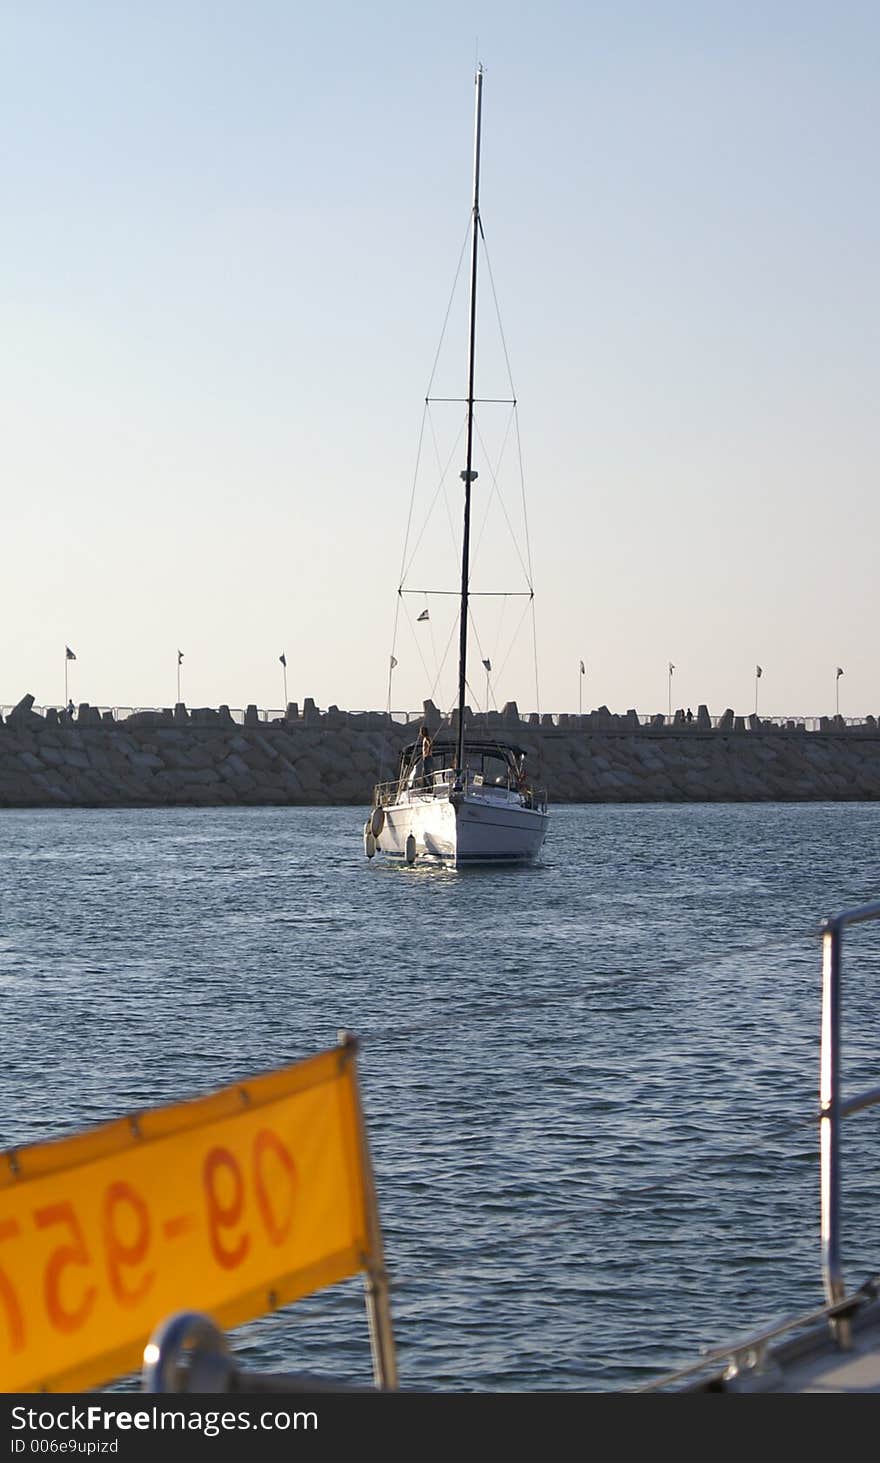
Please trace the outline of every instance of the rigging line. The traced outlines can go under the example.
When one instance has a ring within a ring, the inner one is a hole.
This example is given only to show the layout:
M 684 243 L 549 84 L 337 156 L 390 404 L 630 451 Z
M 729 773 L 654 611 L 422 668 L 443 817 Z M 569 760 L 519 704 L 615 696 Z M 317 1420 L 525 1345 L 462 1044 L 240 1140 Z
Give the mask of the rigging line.
M 412 568 L 414 560 L 426 532 L 440 492 L 445 490 L 445 480 L 453 457 L 457 450 L 464 428 L 463 423 L 449 456 L 442 476 L 432 499 L 408 563 L 402 571 L 400 582 L 401 587 Z M 447 513 L 449 512 L 447 500 Z
M 411 493 L 402 553 L 399 584 L 403 581 L 405 565 L 414 508 L 426 419 L 429 415 L 427 401 L 423 408 Z
M 432 678 L 432 673 L 426 662 L 421 648 L 420 639 L 415 627 L 415 622 L 407 611 L 407 617 L 412 635 L 421 660 L 429 690 L 429 697 L 433 701 L 438 692 L 439 683 L 445 667 L 458 623 L 458 618 L 454 617 L 447 641 L 443 656 L 436 668 Z M 432 646 L 436 663 L 436 643 L 432 632 Z M 403 592 L 399 592 L 400 601 Z
M 426 683 L 430 683 L 431 679 L 431 672 L 428 666 L 423 653 L 420 638 L 415 629 L 415 624 L 406 606 L 404 605 L 405 612 L 408 620 L 412 638 L 424 671 Z M 403 597 L 399 594 L 398 602 L 403 604 Z
M 468 598 L 482 597 L 509 598 L 520 597 L 529 599 L 533 597 L 531 590 L 515 591 L 481 591 L 469 589 Z M 419 595 L 428 594 L 434 596 L 460 598 L 460 590 L 450 590 L 411 588 L 401 586 L 398 591 L 398 595 Z
M 526 501 L 524 474 L 522 455 L 522 448 L 519 425 L 518 411 L 515 405 L 514 412 L 515 430 L 519 470 L 522 507 L 529 581 L 530 585 L 534 584 L 532 565 L 531 549 Z
M 809 1117 L 777 1125 L 769 1131 L 762 1130 L 750 1141 L 745 1140 L 733 1147 L 725 1146 L 709 1152 L 695 1152 L 693 1144 L 674 1170 L 654 1183 L 638 1185 L 597 1196 L 578 1197 L 577 1211 L 555 1220 L 543 1220 L 532 1224 L 515 1218 L 501 1218 L 494 1237 L 480 1242 L 479 1253 L 485 1258 L 494 1252 L 509 1255 L 511 1237 L 521 1241 L 555 1236 L 561 1231 L 573 1232 L 578 1223 L 578 1215 L 588 1210 L 598 1214 L 610 1214 L 624 1206 L 629 1209 L 639 1202 L 665 1193 L 670 1203 L 680 1206 L 682 1201 L 676 1194 L 676 1186 L 702 1167 L 723 1164 L 753 1155 L 762 1144 L 804 1133 L 808 1128 L 816 1131 L 820 1118 L 818 1111 Z M 429 1266 L 429 1274 L 453 1274 L 468 1266 L 469 1257 L 465 1255 L 442 1266 Z M 395 1276 L 395 1285 L 407 1283 L 405 1272 Z M 753 1118 L 759 1119 L 766 1112 L 760 1105 Z M 425 1272 L 420 1272 L 418 1278 L 423 1279 Z
M 440 454 L 434 422 L 433 415 L 430 410 L 430 402 L 427 398 L 425 404 L 427 411 L 427 417 L 431 433 L 434 449 L 437 471 L 442 480 L 443 473 L 449 468 L 444 468 Z
M 519 544 L 504 502 L 503 496 L 498 488 L 497 477 L 490 464 L 489 470 L 493 480 L 493 489 L 487 501 L 485 514 L 480 531 L 479 547 L 486 524 L 490 505 L 493 497 L 497 495 L 511 538 L 525 578 L 531 591 L 533 588 L 530 571 L 523 559 Z M 488 453 L 477 423 L 475 421 L 475 429 L 482 448 L 488 460 Z M 505 449 L 511 424 L 509 420 L 501 450 L 502 456 Z M 499 456 L 498 469 L 501 465 L 501 456 Z
M 429 397 L 440 356 L 452 306 L 456 291 L 463 261 L 471 233 L 472 221 L 472 211 L 469 210 L 466 230 L 444 319 L 439 341 L 426 392 L 426 402 Z
M 495 1255 L 509 1257 L 512 1239 L 519 1243 L 536 1239 L 556 1237 L 560 1232 L 585 1235 L 578 1229 L 579 1215 L 587 1211 L 600 1215 L 610 1215 L 624 1207 L 629 1209 L 640 1201 L 653 1198 L 658 1194 L 667 1192 L 671 1204 L 676 1204 L 674 1185 L 692 1174 L 701 1164 L 724 1161 L 754 1154 L 755 1149 L 753 1145 L 736 1150 L 727 1150 L 716 1155 L 691 1155 L 677 1171 L 657 1183 L 619 1190 L 602 1196 L 578 1196 L 577 1210 L 559 1219 L 530 1224 L 526 1221 L 506 1222 L 502 1216 L 496 1225 L 496 1231 L 503 1226 L 503 1232 L 480 1240 L 478 1249 L 473 1256 L 463 1255 L 442 1265 L 431 1265 L 417 1272 L 395 1272 L 393 1286 L 395 1290 L 424 1283 L 425 1275 L 454 1275 L 469 1267 L 475 1258 L 490 1259 Z M 682 1202 L 679 1197 L 676 1206 L 679 1210 Z
M 476 623 L 472 614 L 469 609 L 468 614 L 468 621 L 476 643 L 481 662 L 488 658 L 484 656 L 482 645 L 480 641 L 479 632 Z M 479 705 L 479 696 L 472 686 L 468 684 L 470 689 L 476 703 Z M 488 698 L 485 712 L 489 712 Z
M 391 718 L 393 664 L 394 654 L 397 647 L 398 626 L 401 600 L 398 594 L 395 606 L 395 611 L 393 623 L 392 643 L 388 666 L 386 715 Z M 393 766 L 393 762 L 387 758 L 390 750 L 387 740 L 383 739 L 377 763 L 377 781 L 381 783 L 385 780 L 386 765 L 390 771 Z
M 533 652 L 533 660 L 535 675 L 535 696 L 536 714 L 540 717 L 540 703 L 538 673 L 538 662 L 535 605 L 534 597 L 530 600 L 532 612 L 532 630 Z
M 429 614 L 428 597 L 427 591 L 424 595 L 425 605 L 425 611 L 429 615 L 427 620 L 432 647 L 432 654 L 435 667 L 438 660 L 436 642 L 434 632 L 434 623 Z M 431 698 L 433 701 L 433 693 Z
M 525 499 L 525 489 L 516 392 L 511 370 L 507 346 L 488 248 L 481 223 L 480 231 L 483 239 L 483 250 L 495 308 L 497 322 L 511 390 L 514 398 L 514 414 L 516 425 L 516 435 L 520 476 L 528 569 L 527 575 L 530 586 L 534 585 L 530 541 Z
M 511 1012 L 522 1012 L 522 997 L 500 997 L 496 1000 L 482 1003 L 476 1013 L 471 1011 L 452 1018 L 447 1015 L 416 1023 L 397 1025 L 357 1032 L 359 1043 L 392 1043 L 402 1038 L 414 1038 L 442 1030 L 455 1030 L 463 1024 L 468 1025 L 476 1018 L 491 1018 Z M 785 953 L 795 959 L 815 959 L 813 952 L 792 943 L 796 940 L 818 941 L 822 932 L 817 926 L 811 925 L 771 939 L 760 939 L 737 946 L 728 946 L 720 957 L 712 953 L 711 962 L 716 965 L 719 958 L 728 961 Z M 605 997 L 607 984 L 619 979 L 618 972 L 596 972 L 593 977 L 598 983 L 588 991 L 581 985 L 561 985 L 530 996 L 530 1008 L 562 1001 Z M 674 967 L 678 974 L 695 973 L 692 965 Z
M 443 488 L 443 498 L 455 559 L 459 559 L 459 550 L 456 526 L 453 517 L 446 487 L 446 477 L 452 458 L 451 454 L 445 470 L 442 466 L 433 417 L 429 410 L 429 421 L 440 478 Z M 462 424 L 452 452 L 456 451 L 464 426 Z
M 502 641 L 502 631 L 504 627 L 508 596 L 505 596 L 502 603 L 501 610 L 498 620 L 496 635 L 498 644 L 501 645 Z
M 483 252 L 490 282 L 495 309 L 497 322 L 511 390 L 515 403 L 516 399 L 516 391 L 512 375 L 504 330 L 494 281 L 486 238 L 480 220 L 480 232 L 483 243 Z
M 458 624 L 458 618 L 454 616 L 443 657 L 439 665 L 436 678 L 431 687 L 430 694 L 430 698 L 433 702 L 435 695 L 439 695 L 439 683 L 454 639 Z M 444 714 L 444 721 L 451 719 L 448 714 Z
M 502 501 L 498 483 L 498 475 L 500 471 L 510 426 L 510 417 L 508 417 L 508 423 L 495 466 L 491 461 L 489 453 L 479 428 L 479 424 L 475 419 L 474 428 L 486 461 L 492 484 L 491 490 L 486 496 L 483 514 L 475 544 L 474 557 L 476 559 L 485 531 L 492 502 L 496 495 Z
M 496 679 L 500 679 L 504 672 L 509 659 L 515 645 L 518 639 L 521 628 L 529 607 L 528 602 L 523 608 L 522 612 L 511 637 L 505 657 L 497 674 Z M 534 601 L 530 599 L 529 604 Z

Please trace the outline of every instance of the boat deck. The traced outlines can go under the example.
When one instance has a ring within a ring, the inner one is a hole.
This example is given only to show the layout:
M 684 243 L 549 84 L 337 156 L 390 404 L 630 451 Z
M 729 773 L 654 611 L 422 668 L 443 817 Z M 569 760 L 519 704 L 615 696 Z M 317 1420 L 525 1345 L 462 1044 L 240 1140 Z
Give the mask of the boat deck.
M 838 1341 L 823 1319 L 787 1342 L 765 1351 L 759 1346 L 733 1356 L 724 1369 L 680 1389 L 689 1392 L 848 1393 L 880 1393 L 880 1299 L 867 1302 L 852 1318 L 849 1336 Z

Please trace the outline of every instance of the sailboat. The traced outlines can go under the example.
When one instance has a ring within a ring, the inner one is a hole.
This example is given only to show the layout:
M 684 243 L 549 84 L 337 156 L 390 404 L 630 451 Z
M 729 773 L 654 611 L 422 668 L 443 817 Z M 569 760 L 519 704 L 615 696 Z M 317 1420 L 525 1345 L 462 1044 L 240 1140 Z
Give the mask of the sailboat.
M 533 786 L 526 768 L 526 753 L 520 746 L 488 736 L 472 734 L 466 723 L 471 514 L 472 486 L 478 475 L 474 468 L 474 406 L 477 268 L 480 232 L 479 193 L 483 67 L 476 71 L 474 162 L 468 340 L 468 375 L 466 405 L 466 465 L 460 476 L 464 484 L 457 712 L 447 733 L 432 737 L 425 726 L 418 740 L 402 748 L 396 777 L 375 786 L 370 815 L 364 827 L 364 848 L 368 859 L 377 854 L 409 863 L 432 862 L 454 867 L 485 863 L 530 864 L 539 857 L 549 825 L 546 793 Z

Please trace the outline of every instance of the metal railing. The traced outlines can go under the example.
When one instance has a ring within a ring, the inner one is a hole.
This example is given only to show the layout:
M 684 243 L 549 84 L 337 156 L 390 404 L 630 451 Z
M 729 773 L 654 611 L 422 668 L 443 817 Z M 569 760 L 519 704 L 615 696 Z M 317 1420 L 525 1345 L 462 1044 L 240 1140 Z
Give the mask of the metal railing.
M 423 794 L 427 797 L 448 797 L 456 783 L 456 771 L 452 768 L 446 767 L 422 775 L 398 777 L 375 785 L 373 792 L 373 807 L 383 807 L 397 802 L 402 794 Z M 501 781 L 485 781 L 482 775 L 467 768 L 463 782 L 469 791 L 478 795 L 482 792 L 515 795 L 526 807 L 544 811 L 547 805 L 547 792 L 545 788 L 535 789 L 528 783 L 519 784 L 511 776 Z
M 878 718 L 868 717 L 763 715 L 757 718 L 757 730 L 767 726 L 791 730 L 820 731 L 824 722 L 833 729 L 867 727 L 878 730 Z M 576 731 L 593 713 L 535 713 L 523 712 L 517 725 L 534 725 Z M 695 732 L 702 729 L 695 715 L 690 722 L 680 715 L 637 713 L 638 725 L 644 727 L 656 726 L 673 727 Z M 109 714 L 114 721 L 124 721 L 130 716 L 144 713 L 159 714 L 173 711 L 174 707 L 89 705 L 102 716 Z M 259 723 L 302 721 L 307 719 L 301 706 L 296 717 L 289 719 L 285 708 L 255 708 Z M 424 720 L 424 709 L 414 710 L 395 710 L 379 714 L 402 726 L 418 724 Z M 489 724 L 486 712 L 474 712 L 470 724 L 473 729 L 505 730 L 511 727 L 498 719 Z M 50 710 L 64 718 L 69 714 L 63 705 L 35 704 L 30 710 L 43 717 Z M 245 708 L 225 707 L 232 721 L 242 726 L 246 718 Z M 752 715 L 745 714 L 735 717 L 745 731 L 751 729 Z M 709 729 L 717 730 L 725 718 L 719 715 L 709 715 Z M 338 708 L 346 716 L 364 716 L 377 714 L 366 710 L 345 710 Z M 612 713 L 617 724 L 610 730 L 627 730 L 622 714 Z M 13 704 L 0 704 L 0 714 L 5 720 L 14 709 Z M 331 708 L 315 708 L 315 714 L 325 717 Z M 72 716 L 75 722 L 78 711 L 76 707 Z
M 841 1254 L 841 1124 L 844 1117 L 880 1102 L 880 1086 L 845 1100 L 842 1093 L 841 1064 L 842 948 L 844 931 L 848 926 L 880 918 L 880 901 L 856 907 L 822 920 L 823 966 L 820 1089 L 821 1240 L 823 1284 L 828 1305 L 836 1304 L 845 1294 Z
M 182 1393 L 215 1394 L 233 1392 L 238 1394 L 277 1393 L 368 1392 L 378 1389 L 359 1386 L 331 1377 L 300 1373 L 256 1373 L 240 1368 L 232 1355 L 227 1338 L 212 1319 L 204 1313 L 183 1311 L 171 1315 L 157 1326 L 144 1349 L 140 1390 L 149 1393 Z

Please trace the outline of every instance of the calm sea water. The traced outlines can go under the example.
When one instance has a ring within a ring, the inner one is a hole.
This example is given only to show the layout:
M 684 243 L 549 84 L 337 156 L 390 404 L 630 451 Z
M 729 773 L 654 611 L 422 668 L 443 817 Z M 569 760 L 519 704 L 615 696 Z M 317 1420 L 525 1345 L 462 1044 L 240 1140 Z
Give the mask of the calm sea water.
M 820 1303 L 816 1129 L 820 971 L 817 919 L 880 894 L 880 805 L 556 807 L 542 867 L 456 872 L 383 867 L 362 857 L 363 808 L 6 812 L 0 815 L 0 1146 L 53 1136 L 138 1108 L 196 1094 L 333 1045 L 342 1026 L 363 1038 L 360 1068 L 389 1266 L 402 1385 L 428 1390 L 621 1390 L 763 1321 Z M 362 1286 L 354 1280 L 240 1329 L 232 1338 L 244 1365 L 310 1370 L 370 1382 Z M 880 1262 L 877 1124 L 868 1112 L 847 1126 L 845 1264 L 856 1283 Z M 845 970 L 846 1075 L 852 1089 L 876 1083 L 880 930 L 852 933 Z

